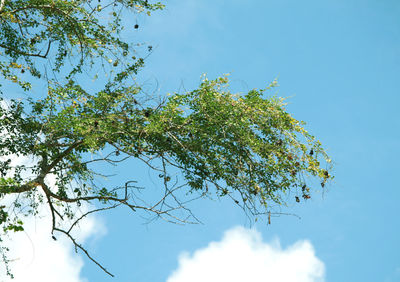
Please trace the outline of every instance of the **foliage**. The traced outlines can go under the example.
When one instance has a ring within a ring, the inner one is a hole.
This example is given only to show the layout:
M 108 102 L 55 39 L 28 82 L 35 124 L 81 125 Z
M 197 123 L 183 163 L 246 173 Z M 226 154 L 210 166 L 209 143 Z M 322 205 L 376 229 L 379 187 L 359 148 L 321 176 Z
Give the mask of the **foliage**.
M 90 256 L 86 249 L 76 241 L 71 232 L 80 220 L 90 213 L 124 205 L 135 212 L 142 211 L 176 223 L 193 222 L 197 220 L 188 208 L 187 201 L 210 196 L 229 197 L 249 215 L 271 214 L 272 208 L 293 201 L 300 202 L 299 194 L 305 199 L 311 198 L 309 176 L 319 180 L 322 187 L 332 178 L 330 160 L 317 140 L 304 129 L 304 123 L 293 118 L 285 109 L 284 99 L 273 96 L 266 98 L 267 92 L 277 85 L 275 81 L 265 89 L 254 89 L 243 95 L 230 93 L 226 76 L 209 81 L 205 76 L 198 89 L 185 93 L 176 93 L 162 98 L 159 102 L 148 96 L 135 81 L 135 76 L 146 60 L 142 57 L 137 57 L 139 45 L 124 41 L 122 19 L 125 9 L 129 9 L 131 13 L 147 13 L 164 7 L 161 3 L 152 4 L 139 0 L 98 1 L 46 0 L 0 0 L 0 73 L 5 79 L 18 84 L 26 91 L 32 91 L 31 80 L 42 79 L 48 91 L 37 97 L 32 96 L 22 101 L 2 96 L 0 111 L 0 197 L 4 199 L 13 195 L 19 196 L 9 204 L 0 206 L 0 223 L 5 233 L 23 230 L 23 214 L 36 214 L 40 205 L 47 205 L 52 215 L 52 233 L 60 233 L 66 236 L 104 271 L 111 275 L 103 266 Z M 162 196 L 149 202 L 139 197 L 135 178 L 115 187 L 104 187 L 95 181 L 102 173 L 97 164 L 121 165 L 129 159 L 136 159 L 145 163 L 160 176 Z M 98 66 L 108 75 L 107 81 L 96 90 L 82 83 L 84 77 L 91 76 L 96 78 L 99 74 L 88 71 Z M 74 214 L 78 206 L 90 202 L 98 207 L 80 216 Z M 29 164 L 13 162 L 14 157 L 24 157 L 30 160 Z M 73 223 L 65 229 L 65 221 Z

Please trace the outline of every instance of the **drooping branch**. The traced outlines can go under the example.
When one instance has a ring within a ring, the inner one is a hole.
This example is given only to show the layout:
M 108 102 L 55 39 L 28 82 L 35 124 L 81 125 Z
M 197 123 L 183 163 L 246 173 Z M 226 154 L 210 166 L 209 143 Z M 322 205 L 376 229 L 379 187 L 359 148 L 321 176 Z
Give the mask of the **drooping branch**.
M 76 248 L 78 248 L 83 251 L 88 258 L 92 261 L 106 273 L 112 277 L 114 277 L 114 275 L 108 271 L 105 267 L 92 257 L 86 249 L 76 241 L 74 237 L 70 235 L 71 234 L 62 229 L 56 227 L 54 230 L 62 233 L 66 235 L 73 243 Z

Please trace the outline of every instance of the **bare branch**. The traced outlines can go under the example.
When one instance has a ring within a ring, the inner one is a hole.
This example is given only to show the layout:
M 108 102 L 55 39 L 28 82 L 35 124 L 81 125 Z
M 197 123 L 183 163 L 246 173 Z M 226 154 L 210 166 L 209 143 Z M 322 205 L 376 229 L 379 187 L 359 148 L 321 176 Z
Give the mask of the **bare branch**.
M 91 210 L 85 213 L 77 219 L 74 222 L 70 227 L 67 233 L 70 233 L 74 227 L 75 226 L 79 223 L 80 219 L 81 220 L 88 215 L 92 213 L 93 213 L 106 210 L 112 209 L 117 207 L 121 204 L 117 204 L 112 206 Z
M 114 275 L 108 271 L 107 270 L 105 267 L 92 257 L 89 253 L 83 246 L 76 242 L 76 241 L 69 233 L 64 230 L 58 228 L 54 228 L 54 230 L 62 233 L 69 237 L 72 242 L 73 242 L 74 246 L 82 250 L 88 258 L 101 268 L 103 271 L 112 277 L 114 277 Z
M 48 189 L 44 189 L 44 191 L 48 201 L 48 205 L 49 205 L 52 217 L 52 232 L 51 232 L 52 234 L 55 228 L 56 223 L 54 207 L 52 203 L 52 201 L 50 195 L 45 192 L 49 190 Z M 43 183 L 41 183 L 42 187 L 46 185 Z

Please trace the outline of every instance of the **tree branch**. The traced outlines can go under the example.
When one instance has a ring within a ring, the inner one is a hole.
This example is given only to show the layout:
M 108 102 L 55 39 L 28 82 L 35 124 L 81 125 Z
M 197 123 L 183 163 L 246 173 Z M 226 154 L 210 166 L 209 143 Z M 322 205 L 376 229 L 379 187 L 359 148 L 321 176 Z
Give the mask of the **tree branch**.
M 32 53 L 28 53 L 17 50 L 10 47 L 6 45 L 0 43 L 0 47 L 4 48 L 5 49 L 12 50 L 12 52 L 14 52 L 24 56 L 38 57 L 43 58 L 47 58 L 48 52 L 50 48 L 50 42 L 48 48 L 48 49 L 45 55 L 41 55 L 40 52 L 36 54 Z
M 111 273 L 103 266 L 91 256 L 87 250 L 82 246 L 78 243 L 76 241 L 69 233 L 64 230 L 58 228 L 54 228 L 54 230 L 62 233 L 69 237 L 72 242 L 73 242 L 74 246 L 80 249 L 85 253 L 87 257 L 97 265 L 106 273 L 112 277 L 114 277 L 115 276 Z
M 48 166 L 47 165 L 46 170 L 41 173 L 42 178 L 43 177 L 49 173 L 57 164 L 59 162 L 73 150 L 83 143 L 83 140 L 81 140 L 74 143 L 64 151 L 58 155 L 56 159 Z
M 18 186 L 13 185 L 5 186 L 0 186 L 0 193 L 11 194 L 17 193 L 21 193 L 29 191 L 33 189 L 40 184 L 37 181 L 37 179 L 34 180 L 29 182 L 25 184 Z

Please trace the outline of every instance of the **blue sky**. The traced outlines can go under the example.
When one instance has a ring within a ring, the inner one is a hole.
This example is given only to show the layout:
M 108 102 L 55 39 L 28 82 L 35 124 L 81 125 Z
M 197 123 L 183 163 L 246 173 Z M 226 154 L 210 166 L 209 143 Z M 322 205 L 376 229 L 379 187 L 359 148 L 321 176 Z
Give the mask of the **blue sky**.
M 400 281 L 400 225 L 398 220 L 400 195 L 398 176 L 400 150 L 398 145 L 400 138 L 398 113 L 400 82 L 400 2 L 363 0 L 307 1 L 284 0 L 276 1 L 217 1 L 171 0 L 164 11 L 155 13 L 152 17 L 137 17 L 123 23 L 128 26 L 138 22 L 141 28 L 126 35 L 155 47 L 138 81 L 146 81 L 161 94 L 185 89 L 189 90 L 198 86 L 201 74 L 206 73 L 209 79 L 230 72 L 232 91 L 243 92 L 255 88 L 263 88 L 276 77 L 279 81 L 278 96 L 288 97 L 288 110 L 296 118 L 307 122 L 307 129 L 322 141 L 335 163 L 335 180 L 323 195 L 319 193 L 306 203 L 286 207 L 283 211 L 299 215 L 301 219 L 291 216 L 274 217 L 270 226 L 263 219 L 246 231 L 261 239 L 257 246 L 279 241 L 278 252 L 296 244 L 303 251 L 311 244 L 314 253 L 307 252 L 311 262 L 315 255 L 325 268 L 324 281 L 330 282 L 353 281 L 389 282 Z M 90 281 L 166 281 L 181 264 L 179 258 L 186 251 L 193 262 L 203 266 L 195 257 L 196 250 L 207 248 L 211 242 L 220 242 L 226 231 L 238 226 L 250 227 L 249 222 L 239 209 L 226 200 L 201 200 L 192 204 L 192 209 L 204 224 L 180 226 L 158 221 L 145 225 L 143 219 L 125 209 L 98 216 L 103 236 L 87 242 L 93 253 L 117 278 L 109 278 L 84 257 L 80 276 Z M 150 189 L 156 189 L 147 170 L 133 165 L 116 170 L 120 175 L 136 173 Z M 221 267 L 231 262 L 221 259 Z M 287 263 L 287 272 L 291 271 L 293 264 Z

